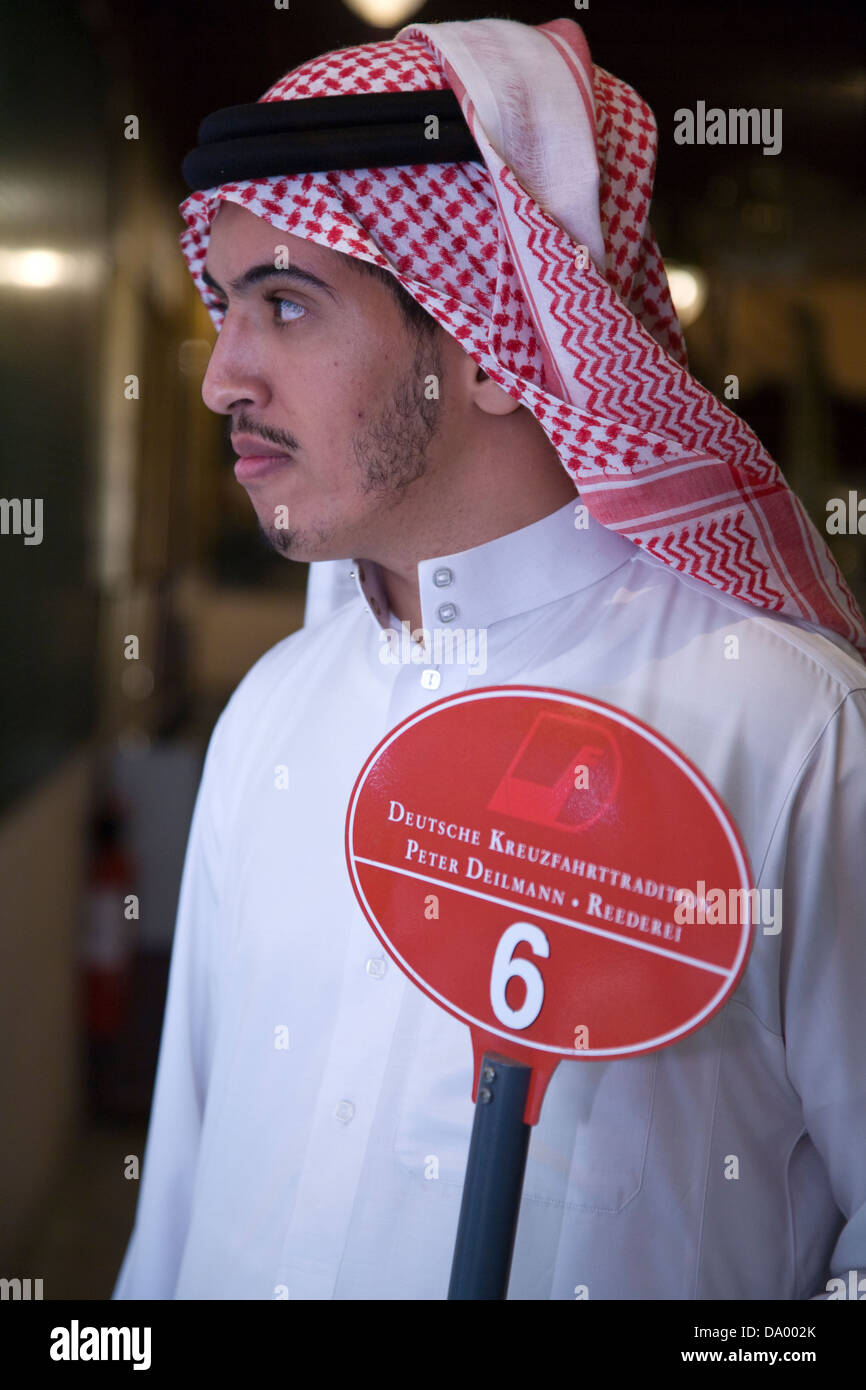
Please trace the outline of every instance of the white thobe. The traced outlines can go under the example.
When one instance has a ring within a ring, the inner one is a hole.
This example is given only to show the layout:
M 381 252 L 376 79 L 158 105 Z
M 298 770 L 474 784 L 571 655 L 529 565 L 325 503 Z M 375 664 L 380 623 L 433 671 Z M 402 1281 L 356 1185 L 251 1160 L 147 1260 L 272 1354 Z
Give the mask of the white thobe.
M 438 688 L 422 686 L 423 664 L 385 662 L 382 630 L 394 620 L 375 564 L 346 561 L 353 594 L 331 617 L 291 634 L 260 659 L 236 689 L 213 731 L 191 827 L 180 897 L 168 996 L 136 1221 L 113 1297 L 128 1299 L 438 1299 L 446 1296 L 473 1115 L 468 1027 L 433 1003 L 388 959 L 354 897 L 345 862 L 344 821 L 355 778 L 375 744 L 405 716 L 446 695 L 485 685 L 528 684 L 579 692 L 619 707 L 658 730 L 697 765 L 722 798 L 740 831 L 759 888 L 784 892 L 782 928 L 759 925 L 745 974 L 730 1001 L 699 1031 L 656 1053 L 606 1062 L 561 1062 L 531 1137 L 509 1292 L 512 1299 L 802 1299 L 827 1295 L 828 1280 L 866 1267 L 866 668 L 846 644 L 687 579 L 589 518 L 571 503 L 532 525 L 467 551 L 420 562 L 418 576 L 424 629 L 455 625 L 487 636 L 486 661 L 441 662 Z

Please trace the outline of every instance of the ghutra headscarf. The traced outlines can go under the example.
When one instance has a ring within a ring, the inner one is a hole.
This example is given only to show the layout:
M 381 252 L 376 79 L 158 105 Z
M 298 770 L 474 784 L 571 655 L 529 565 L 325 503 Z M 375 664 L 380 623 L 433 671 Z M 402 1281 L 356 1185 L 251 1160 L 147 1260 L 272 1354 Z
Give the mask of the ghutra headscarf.
M 835 632 L 866 655 L 866 623 L 828 548 L 776 465 L 748 426 L 691 377 L 659 250 L 648 219 L 657 148 L 655 121 L 646 103 L 625 83 L 593 64 L 583 33 L 571 19 L 529 27 L 506 19 L 405 27 L 393 40 L 330 52 L 286 74 L 251 108 L 231 108 L 206 120 L 184 169 L 193 192 L 180 207 L 186 224 L 180 245 L 204 301 L 210 294 L 202 279 L 211 224 L 222 198 L 238 203 L 279 229 L 384 267 L 454 337 L 484 372 L 537 417 L 592 516 L 671 566 L 751 605 Z M 336 601 L 338 561 L 311 565 L 309 619 Z M 222 313 L 208 306 L 217 328 Z

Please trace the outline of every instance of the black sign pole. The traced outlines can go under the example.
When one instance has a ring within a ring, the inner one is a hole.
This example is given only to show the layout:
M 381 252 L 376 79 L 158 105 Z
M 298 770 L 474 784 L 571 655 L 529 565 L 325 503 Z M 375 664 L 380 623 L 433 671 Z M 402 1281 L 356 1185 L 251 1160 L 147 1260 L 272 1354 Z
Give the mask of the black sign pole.
M 448 1294 L 448 1300 L 497 1300 L 506 1298 L 531 1127 L 523 1120 L 532 1068 L 496 1053 L 485 1053 L 482 1062 Z

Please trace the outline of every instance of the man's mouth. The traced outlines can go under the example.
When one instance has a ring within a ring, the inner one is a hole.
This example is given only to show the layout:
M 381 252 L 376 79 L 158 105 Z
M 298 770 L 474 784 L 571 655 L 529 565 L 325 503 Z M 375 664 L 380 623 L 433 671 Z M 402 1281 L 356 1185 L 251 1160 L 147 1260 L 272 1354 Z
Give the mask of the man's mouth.
M 239 457 L 234 468 L 235 475 L 238 481 L 246 481 L 265 477 L 291 462 L 291 454 L 265 442 L 256 436 L 240 434 L 232 435 L 232 446 Z
M 254 454 L 244 455 L 238 458 L 234 466 L 235 478 L 240 482 L 266 477 L 292 462 L 291 454 Z

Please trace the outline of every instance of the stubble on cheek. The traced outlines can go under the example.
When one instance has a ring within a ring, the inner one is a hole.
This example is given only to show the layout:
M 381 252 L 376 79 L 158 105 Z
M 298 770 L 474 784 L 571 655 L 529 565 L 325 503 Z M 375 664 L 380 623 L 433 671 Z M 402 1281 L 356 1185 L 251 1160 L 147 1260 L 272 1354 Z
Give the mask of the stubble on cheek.
M 441 384 L 442 368 L 441 354 L 435 339 L 418 336 L 413 363 L 404 376 L 398 380 L 392 395 L 371 421 L 353 440 L 353 450 L 359 471 L 359 488 L 362 495 L 378 492 L 400 494 L 427 471 L 428 449 L 439 424 L 440 401 L 426 398 L 425 389 L 427 378 L 433 374 Z

